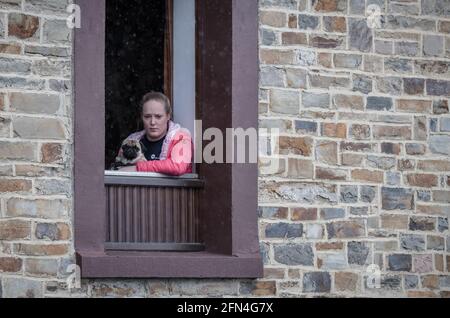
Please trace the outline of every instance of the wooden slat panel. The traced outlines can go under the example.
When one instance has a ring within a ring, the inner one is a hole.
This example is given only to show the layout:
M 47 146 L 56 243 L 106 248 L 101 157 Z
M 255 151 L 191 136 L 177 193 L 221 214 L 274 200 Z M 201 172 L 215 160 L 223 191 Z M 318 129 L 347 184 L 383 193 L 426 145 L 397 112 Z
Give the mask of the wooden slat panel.
M 157 215 L 156 213 L 157 221 L 157 226 L 156 230 L 158 234 L 157 242 L 163 242 L 164 238 L 163 236 L 164 234 L 165 223 L 164 216 L 165 205 L 164 194 L 165 193 L 164 189 L 160 188 L 157 189 L 157 194 L 153 200 L 155 202 L 157 202 Z
M 186 187 L 154 187 L 131 185 L 106 185 L 106 210 L 108 223 L 107 234 L 107 240 L 111 246 L 136 246 L 128 243 L 199 243 L 199 234 L 198 209 L 199 189 Z M 180 250 L 184 249 L 186 245 L 180 245 Z M 153 247 L 159 245 L 149 244 Z M 118 243 L 126 243 L 121 245 Z

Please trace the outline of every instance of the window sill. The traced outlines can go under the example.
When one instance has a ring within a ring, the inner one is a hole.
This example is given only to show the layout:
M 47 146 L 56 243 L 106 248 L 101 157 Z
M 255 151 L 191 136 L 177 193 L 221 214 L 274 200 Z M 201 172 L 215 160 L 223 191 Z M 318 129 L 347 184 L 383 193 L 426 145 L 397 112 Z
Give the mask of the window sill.
M 81 268 L 81 276 L 84 278 L 259 278 L 263 277 L 263 268 L 262 261 L 259 255 L 237 256 L 224 255 L 205 252 L 189 252 L 185 253 L 169 252 L 133 252 L 109 251 L 105 252 L 87 251 L 77 251 L 77 263 Z
M 198 174 L 187 174 L 180 176 L 173 176 L 156 173 L 131 172 L 109 171 L 105 171 L 104 177 L 105 179 L 105 185 L 120 185 L 143 186 L 152 186 L 175 187 L 181 187 L 200 188 L 204 186 L 204 181 L 199 178 Z
M 179 176 L 172 176 L 159 173 L 149 172 L 125 172 L 121 171 L 105 170 L 105 177 L 108 176 L 114 176 L 133 177 L 137 177 L 154 178 L 158 178 L 179 179 L 198 179 L 198 174 L 190 173 L 192 174 L 186 174 Z

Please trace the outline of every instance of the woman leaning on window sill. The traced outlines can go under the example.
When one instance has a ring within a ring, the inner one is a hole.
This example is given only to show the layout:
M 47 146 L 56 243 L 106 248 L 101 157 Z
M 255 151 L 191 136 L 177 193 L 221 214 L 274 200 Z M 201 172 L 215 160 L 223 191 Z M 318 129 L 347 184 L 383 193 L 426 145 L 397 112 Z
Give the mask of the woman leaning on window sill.
M 140 145 L 141 151 L 136 161 L 135 165 L 119 168 L 120 171 L 137 172 L 153 172 L 176 176 L 192 173 L 192 154 L 194 149 L 191 135 L 188 130 L 170 120 L 172 111 L 169 99 L 163 93 L 152 92 L 145 95 L 141 102 L 141 118 L 143 122 L 144 130 L 139 132 L 134 133 L 127 137 L 123 144 L 129 141 L 133 141 Z M 119 151 L 118 158 L 124 157 L 123 147 Z

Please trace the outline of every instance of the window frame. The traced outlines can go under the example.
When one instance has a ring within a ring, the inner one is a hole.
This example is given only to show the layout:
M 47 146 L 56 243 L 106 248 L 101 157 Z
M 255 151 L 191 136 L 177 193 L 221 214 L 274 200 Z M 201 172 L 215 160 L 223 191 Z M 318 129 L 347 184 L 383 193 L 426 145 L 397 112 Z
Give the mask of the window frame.
M 82 27 L 75 30 L 74 46 L 74 232 L 76 257 L 83 278 L 143 278 L 158 277 L 173 278 L 177 277 L 202 278 L 257 278 L 263 276 L 263 265 L 259 247 L 257 206 L 258 168 L 256 163 L 238 164 L 198 164 L 197 172 L 205 182 L 202 194 L 200 216 L 206 250 L 201 252 L 155 252 L 105 251 L 106 232 L 104 155 L 105 113 L 104 53 L 105 11 L 105 0 L 75 0 L 82 10 Z M 258 128 L 258 0 L 196 0 L 199 55 L 197 66 L 197 118 L 203 120 L 203 128 L 217 127 L 225 134 L 226 128 Z M 214 48 L 222 48 L 224 54 L 216 54 Z
M 169 99 L 171 102 L 173 99 L 173 50 L 173 0 L 166 0 L 166 23 L 165 34 L 164 57 L 164 93 Z

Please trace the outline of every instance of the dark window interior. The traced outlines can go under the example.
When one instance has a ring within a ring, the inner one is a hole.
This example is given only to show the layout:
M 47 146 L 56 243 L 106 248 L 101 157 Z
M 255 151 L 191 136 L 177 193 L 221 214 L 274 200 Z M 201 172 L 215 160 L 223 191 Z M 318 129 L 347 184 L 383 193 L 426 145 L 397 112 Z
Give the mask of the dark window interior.
M 121 143 L 128 135 L 142 129 L 139 117 L 139 103 L 142 96 L 150 90 L 164 92 L 165 70 L 168 67 L 165 62 L 165 51 L 167 55 L 166 8 L 166 0 L 115 0 L 106 2 L 106 19 L 105 78 L 105 106 L 106 117 L 105 123 L 106 127 L 105 138 L 105 169 L 109 169 L 114 160 Z

